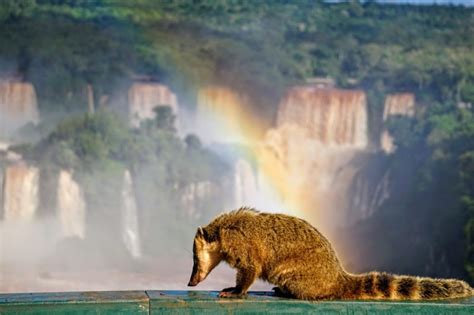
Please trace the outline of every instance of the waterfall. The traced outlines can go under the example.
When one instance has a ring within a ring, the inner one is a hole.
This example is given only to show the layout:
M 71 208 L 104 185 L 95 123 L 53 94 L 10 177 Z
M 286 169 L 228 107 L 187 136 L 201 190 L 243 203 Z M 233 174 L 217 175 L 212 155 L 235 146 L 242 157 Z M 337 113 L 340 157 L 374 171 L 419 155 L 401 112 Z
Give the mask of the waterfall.
M 352 190 L 351 212 L 350 219 L 354 224 L 360 220 L 366 219 L 373 215 L 386 199 L 388 199 L 393 188 L 390 186 L 393 181 L 393 175 L 390 171 L 389 160 L 376 155 L 366 157 L 360 166 L 360 170 L 354 180 Z M 397 115 L 411 117 L 415 115 L 415 95 L 411 93 L 398 93 L 386 96 L 384 105 L 383 122 L 392 116 Z M 385 128 L 382 132 L 380 140 L 381 149 L 386 153 L 393 153 L 396 149 L 392 137 Z
M 219 194 L 219 190 L 216 186 L 216 184 L 210 181 L 201 181 L 199 182 L 191 183 L 185 186 L 182 191 L 181 196 L 181 203 L 186 212 L 187 217 L 190 218 L 198 219 L 204 214 L 198 210 L 202 210 L 202 204 L 206 202 L 210 198 Z M 207 212 L 210 209 L 206 209 Z
M 134 193 L 133 186 L 132 178 L 130 173 L 127 169 L 124 174 L 123 182 L 122 195 L 123 204 L 122 213 L 122 226 L 123 230 L 122 235 L 122 239 L 127 249 L 132 257 L 137 258 L 141 256 L 141 251 L 139 231 L 138 220 L 138 214 L 136 201 Z
M 288 124 L 296 124 L 307 131 L 309 137 L 325 145 L 344 146 L 363 148 L 368 145 L 367 122 L 366 97 L 364 92 L 356 90 L 326 89 L 317 88 L 309 86 L 292 88 L 286 94 L 280 104 L 277 121 L 277 127 L 281 127 Z
M 390 116 L 399 115 L 403 116 L 410 117 L 414 116 L 415 112 L 415 98 L 414 94 L 410 93 L 399 93 L 395 94 L 389 95 L 385 98 L 383 120 L 386 121 Z M 393 138 L 392 137 L 387 130 L 383 130 L 380 142 L 382 150 L 388 153 L 394 152 L 396 148 L 393 142 Z
M 7 135 L 10 133 L 15 131 L 27 123 L 30 122 L 36 123 L 39 119 L 36 94 L 33 86 L 31 83 L 15 81 L 0 81 L 0 135 Z
M 133 127 L 138 127 L 141 121 L 147 119 L 151 119 L 155 117 L 154 108 L 160 105 L 167 105 L 171 107 L 174 114 L 178 115 L 178 104 L 176 95 L 167 86 L 157 83 L 134 83 L 130 88 L 128 93 L 129 109 L 130 120 Z
M 235 203 L 236 207 L 245 206 L 254 206 L 258 199 L 258 194 L 257 181 L 255 177 L 254 172 L 250 164 L 246 160 L 240 159 L 235 163 L 234 176 L 234 193 Z
M 64 237 L 78 237 L 83 239 L 85 236 L 85 223 L 86 209 L 83 192 L 79 185 L 73 178 L 71 172 L 64 170 L 60 170 L 58 181 L 57 202 L 57 214 L 62 230 Z
M 32 220 L 38 207 L 39 199 L 38 191 L 39 175 L 39 171 L 37 168 L 26 165 L 23 161 L 15 164 L 11 165 L 6 168 L 4 177 L 3 202 L 4 218 L 6 221 L 17 220 Z
M 353 178 L 357 170 L 352 164 L 353 159 L 366 149 L 368 144 L 366 96 L 363 91 L 326 88 L 317 88 L 312 86 L 292 87 L 282 99 L 279 108 L 276 127 L 268 131 L 265 138 L 265 149 L 272 160 L 270 167 L 274 170 L 279 170 L 277 182 L 284 182 L 284 201 L 293 207 L 298 208 L 302 216 L 326 226 L 343 224 L 345 219 L 348 206 L 348 191 Z

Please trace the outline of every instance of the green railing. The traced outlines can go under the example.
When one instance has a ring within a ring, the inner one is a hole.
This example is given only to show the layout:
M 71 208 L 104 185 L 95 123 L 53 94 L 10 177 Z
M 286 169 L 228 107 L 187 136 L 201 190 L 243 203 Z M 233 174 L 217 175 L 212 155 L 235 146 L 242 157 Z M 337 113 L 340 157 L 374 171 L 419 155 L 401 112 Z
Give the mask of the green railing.
M 106 292 L 81 292 L 0 294 L 0 314 L 220 314 L 243 313 L 252 314 L 287 313 L 355 314 L 474 314 L 474 297 L 463 299 L 423 302 L 348 301 L 329 301 L 313 302 L 279 298 L 268 292 L 251 292 L 246 299 L 219 299 L 216 292 L 206 291 L 108 291 Z

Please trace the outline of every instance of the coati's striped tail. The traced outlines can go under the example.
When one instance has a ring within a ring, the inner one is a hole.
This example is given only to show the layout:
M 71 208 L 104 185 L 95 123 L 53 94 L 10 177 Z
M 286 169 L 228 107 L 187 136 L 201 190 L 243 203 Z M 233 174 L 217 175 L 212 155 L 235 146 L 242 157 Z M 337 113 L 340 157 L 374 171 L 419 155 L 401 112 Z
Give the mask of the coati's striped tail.
M 356 275 L 350 275 L 348 280 L 349 284 L 346 291 L 348 299 L 382 299 L 405 300 L 438 299 L 467 297 L 472 296 L 474 291 L 466 282 L 454 279 L 439 279 L 388 274 L 384 273 L 371 272 L 366 274 Z

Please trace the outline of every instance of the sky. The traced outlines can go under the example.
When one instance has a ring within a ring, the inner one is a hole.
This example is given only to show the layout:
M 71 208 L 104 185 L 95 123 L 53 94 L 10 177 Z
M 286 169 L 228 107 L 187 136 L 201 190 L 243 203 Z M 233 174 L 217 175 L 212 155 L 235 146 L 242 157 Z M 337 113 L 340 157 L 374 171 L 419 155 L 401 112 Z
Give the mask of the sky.
M 433 4 L 452 4 L 457 5 L 474 6 L 474 0 L 377 0 L 377 2 L 382 3 L 400 3 L 421 4 L 426 4 L 424 5 Z
M 374 0 L 379 3 L 393 4 L 397 3 L 400 4 L 404 4 L 409 3 L 407 4 L 428 5 L 434 4 L 443 5 L 447 5 L 451 4 L 456 5 L 461 5 L 473 7 L 474 5 L 474 0 Z M 343 2 L 348 0 L 326 0 L 326 2 Z M 367 1 L 369 0 L 360 0 L 362 2 Z

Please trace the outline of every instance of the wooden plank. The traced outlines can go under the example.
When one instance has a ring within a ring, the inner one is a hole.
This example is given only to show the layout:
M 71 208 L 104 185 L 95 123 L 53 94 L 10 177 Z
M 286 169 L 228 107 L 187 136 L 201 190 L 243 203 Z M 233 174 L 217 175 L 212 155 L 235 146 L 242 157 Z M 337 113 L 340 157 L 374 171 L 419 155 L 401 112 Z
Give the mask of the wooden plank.
M 268 292 L 251 292 L 246 299 L 219 299 L 217 291 L 147 291 L 150 301 L 150 314 L 259 314 L 278 313 L 285 314 L 306 313 L 337 314 L 418 314 L 474 314 L 474 298 L 424 302 L 368 301 L 320 301 L 314 302 L 279 298 Z
M 30 293 L 8 294 L 0 294 L 0 314 L 94 314 L 149 314 L 149 299 L 144 291 L 107 291 L 105 292 L 69 292 L 47 293 Z
M 224 299 L 218 298 L 218 291 L 110 291 L 108 292 L 83 292 L 0 294 L 0 314 L 146 314 L 257 314 L 278 313 L 282 314 L 311 313 L 360 315 L 368 314 L 474 314 L 474 298 L 423 302 L 367 301 L 305 301 L 275 297 L 272 292 L 251 292 L 247 298 L 241 299 Z

